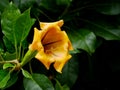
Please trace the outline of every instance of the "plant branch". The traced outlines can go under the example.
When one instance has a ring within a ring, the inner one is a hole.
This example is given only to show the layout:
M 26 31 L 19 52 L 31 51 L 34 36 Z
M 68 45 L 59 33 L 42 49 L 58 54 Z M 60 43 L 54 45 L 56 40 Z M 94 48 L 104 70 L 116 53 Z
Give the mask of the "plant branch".
M 59 20 L 60 19 L 67 13 L 70 6 L 70 4 L 68 4 L 61 15 L 59 16 Z
M 16 60 L 4 61 L 0 61 L 0 63 L 4 63 L 2 64 L 7 63 L 11 63 L 15 64 L 19 61 L 15 59 Z
M 0 53 L 0 60 L 3 61 L 5 60 L 3 58 Z

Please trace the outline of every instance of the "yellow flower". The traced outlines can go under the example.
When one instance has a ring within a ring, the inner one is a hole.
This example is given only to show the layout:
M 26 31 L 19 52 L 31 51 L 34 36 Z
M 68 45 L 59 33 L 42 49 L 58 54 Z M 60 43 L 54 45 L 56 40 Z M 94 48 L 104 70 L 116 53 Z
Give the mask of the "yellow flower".
M 49 69 L 49 68 L 52 62 L 54 66 L 55 70 L 61 73 L 61 71 L 66 62 L 71 58 L 71 55 L 69 54 L 69 50 L 73 50 L 73 48 L 69 39 L 65 31 L 61 31 L 60 27 L 62 26 L 64 22 L 62 21 L 64 20 L 60 20 L 60 21 L 49 23 L 40 22 L 41 31 L 36 28 L 34 28 L 34 36 L 32 44 L 30 44 L 29 49 L 33 50 L 37 50 L 38 52 L 36 56 L 34 57 L 36 58 L 41 62 L 42 62 L 47 69 Z

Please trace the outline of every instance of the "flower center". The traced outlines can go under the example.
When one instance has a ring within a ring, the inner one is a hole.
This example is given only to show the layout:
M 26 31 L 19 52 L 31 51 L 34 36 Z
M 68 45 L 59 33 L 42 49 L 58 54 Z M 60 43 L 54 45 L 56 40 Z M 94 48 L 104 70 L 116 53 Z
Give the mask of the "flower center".
M 57 40 L 59 41 L 54 41 L 43 44 L 44 50 L 45 53 L 48 54 L 53 54 L 53 51 L 57 48 L 59 47 L 57 46 L 55 46 L 55 44 L 60 42 L 62 40 Z

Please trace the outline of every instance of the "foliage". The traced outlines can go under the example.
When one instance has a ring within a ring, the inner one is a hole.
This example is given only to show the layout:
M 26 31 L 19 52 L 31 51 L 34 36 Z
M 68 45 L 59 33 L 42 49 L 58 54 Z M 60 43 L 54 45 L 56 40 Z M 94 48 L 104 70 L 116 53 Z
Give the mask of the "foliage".
M 93 62 L 95 62 L 98 49 L 107 42 L 111 41 L 115 41 L 119 42 L 120 38 L 120 1 L 118 0 L 62 0 L 0 0 L 0 19 L 1 23 L 0 28 L 0 89 L 5 90 L 11 89 L 20 90 L 72 90 L 81 74 L 82 70 L 81 68 L 82 64 L 89 68 L 87 72 L 86 70 L 90 82 L 94 77 L 93 72 Z M 55 71 L 51 65 L 50 70 L 46 70 L 43 65 L 39 62 L 34 58 L 32 60 L 19 70 L 19 69 L 15 67 L 19 67 L 19 63 L 23 58 L 28 48 L 28 45 L 32 42 L 33 32 L 33 27 L 39 28 L 38 21 L 45 22 L 53 22 L 61 19 L 65 20 L 62 29 L 66 31 L 74 48 L 74 50 L 70 52 L 72 56 L 71 60 L 66 63 L 63 69 L 61 74 Z M 88 60 L 87 64 L 83 63 L 84 60 Z M 15 87 L 16 85 L 21 88 Z M 117 70 L 120 70 L 118 67 Z

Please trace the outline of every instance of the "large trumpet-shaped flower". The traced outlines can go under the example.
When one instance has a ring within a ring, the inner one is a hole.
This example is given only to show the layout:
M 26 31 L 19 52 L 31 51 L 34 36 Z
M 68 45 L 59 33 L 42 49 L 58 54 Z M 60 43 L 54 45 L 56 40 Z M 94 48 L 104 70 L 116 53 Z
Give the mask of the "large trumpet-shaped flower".
M 69 55 L 69 50 L 73 50 L 73 48 L 69 39 L 65 31 L 61 31 L 61 28 L 60 28 L 63 24 L 64 23 L 63 20 L 60 20 L 60 21 L 49 23 L 40 22 L 40 26 L 41 30 L 39 30 L 36 28 L 34 28 L 34 36 L 32 44 L 30 44 L 29 49 L 33 50 L 37 50 L 38 52 L 35 57 L 37 59 L 44 64 L 44 65 L 48 70 L 52 62 L 54 66 L 55 70 L 61 73 L 62 69 L 65 64 L 71 57 L 70 53 Z

